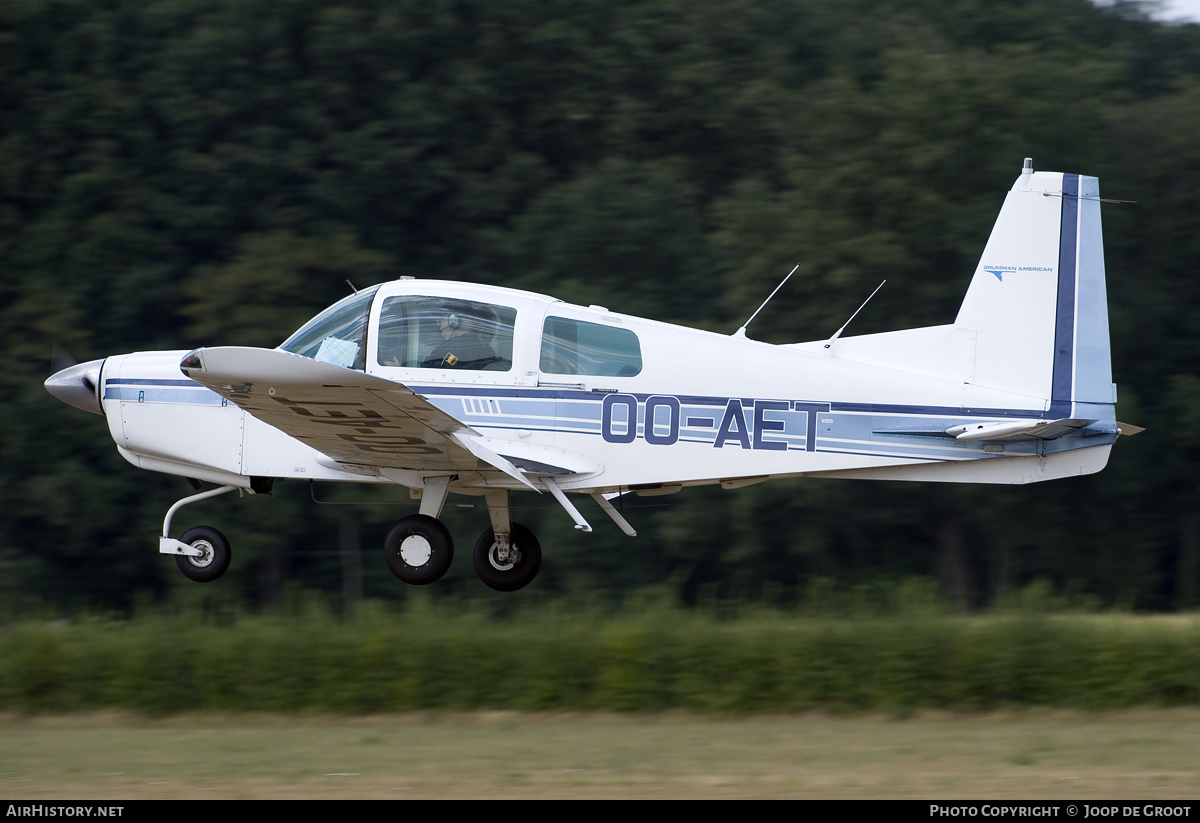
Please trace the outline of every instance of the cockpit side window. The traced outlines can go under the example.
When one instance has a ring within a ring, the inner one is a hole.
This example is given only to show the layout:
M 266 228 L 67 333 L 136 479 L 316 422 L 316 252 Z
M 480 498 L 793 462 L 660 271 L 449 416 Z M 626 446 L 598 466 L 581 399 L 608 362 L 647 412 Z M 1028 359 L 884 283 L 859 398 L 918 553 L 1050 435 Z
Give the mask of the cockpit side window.
M 462 370 L 508 371 L 512 368 L 513 335 L 517 311 L 509 307 L 457 299 L 420 296 L 397 296 L 384 299 L 379 321 L 377 358 L 380 366 Z
M 282 350 L 341 367 L 365 370 L 366 335 L 367 323 L 372 299 L 378 286 L 354 293 L 330 307 L 303 326 L 280 346 Z
M 566 318 L 550 316 L 545 319 L 540 358 L 540 370 L 552 374 L 610 376 L 636 376 L 642 369 L 640 343 L 635 333 L 627 329 Z

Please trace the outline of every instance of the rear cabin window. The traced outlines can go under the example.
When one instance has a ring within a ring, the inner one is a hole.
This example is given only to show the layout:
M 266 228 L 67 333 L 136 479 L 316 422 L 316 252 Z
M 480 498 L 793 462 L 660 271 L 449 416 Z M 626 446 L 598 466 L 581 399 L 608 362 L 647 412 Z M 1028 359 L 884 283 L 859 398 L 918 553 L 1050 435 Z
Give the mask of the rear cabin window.
M 625 377 L 638 375 L 642 368 L 640 344 L 636 335 L 628 329 L 552 316 L 545 319 L 540 357 L 541 372 L 552 374 L 610 376 Z
M 397 296 L 384 299 L 379 322 L 377 360 L 380 366 L 458 370 L 508 371 L 512 368 L 513 333 L 516 311 L 509 307 L 456 299 L 414 296 Z

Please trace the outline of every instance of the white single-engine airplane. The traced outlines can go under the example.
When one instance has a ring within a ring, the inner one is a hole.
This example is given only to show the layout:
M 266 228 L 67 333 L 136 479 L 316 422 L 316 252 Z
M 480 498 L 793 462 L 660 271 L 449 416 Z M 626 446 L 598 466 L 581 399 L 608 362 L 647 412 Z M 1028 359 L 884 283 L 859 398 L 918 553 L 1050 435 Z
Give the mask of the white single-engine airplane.
M 137 466 L 219 486 L 181 499 L 167 512 L 159 545 L 187 577 L 203 583 L 218 578 L 230 564 L 230 544 L 218 530 L 202 525 L 172 539 L 171 520 L 181 506 L 236 489 L 267 494 L 276 478 L 398 484 L 409 487 L 421 508 L 392 527 L 383 545 L 388 568 L 404 582 L 424 585 L 440 578 L 452 563 L 453 539 L 438 518 L 449 493 L 484 496 L 492 525 L 474 544 L 474 568 L 486 585 L 505 592 L 525 587 L 538 572 L 542 552 L 532 532 L 510 519 L 510 491 L 549 492 L 583 532 L 592 529 L 569 496 L 587 494 L 628 536 L 637 534 L 609 501 L 619 494 L 662 495 L 705 483 L 735 488 L 787 476 L 995 483 L 1026 483 L 1098 472 L 1119 434 L 1140 431 L 1115 420 L 1097 178 L 1033 170 L 1030 160 L 1008 194 L 954 324 L 782 346 L 712 333 L 570 304 L 529 292 L 452 282 L 404 279 L 356 292 L 321 313 L 276 349 L 221 347 L 113 356 L 64 369 L 45 382 L 51 395 L 106 418 L 121 455 Z

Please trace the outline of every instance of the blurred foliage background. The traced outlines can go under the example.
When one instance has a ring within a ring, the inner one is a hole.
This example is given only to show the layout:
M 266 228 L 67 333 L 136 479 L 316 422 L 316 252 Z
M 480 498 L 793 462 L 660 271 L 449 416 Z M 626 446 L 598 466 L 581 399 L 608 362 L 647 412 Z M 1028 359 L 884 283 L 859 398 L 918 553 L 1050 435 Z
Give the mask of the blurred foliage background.
M 821 580 L 842 588 L 912 577 L 934 579 L 958 610 L 986 609 L 1036 580 L 1101 605 L 1176 611 L 1200 605 L 1200 374 L 1196 359 L 1199 334 L 1200 26 L 1156 24 L 1133 2 L 1100 8 L 1085 0 L 602 0 L 0 0 L 0 508 L 0 601 L 11 615 L 27 608 L 132 610 L 137 604 L 201 596 L 155 548 L 164 511 L 189 490 L 185 481 L 135 470 L 117 455 L 103 421 L 58 403 L 42 389 L 56 345 L 82 361 L 122 352 L 219 344 L 272 346 L 349 289 L 408 275 L 514 286 L 649 317 L 732 333 L 796 262 L 801 270 L 755 322 L 755 336 L 780 343 L 830 335 L 885 276 L 890 282 L 854 324 L 854 334 L 951 321 L 1006 192 L 1028 155 L 1038 167 L 1100 176 L 1105 196 L 1138 203 L 1104 207 L 1118 416 L 1150 431 L 1119 443 L 1104 474 L 1026 487 L 975 487 L 854 481 L 780 482 L 734 491 L 703 489 L 626 504 L 638 539 L 607 526 L 581 536 L 554 503 L 518 495 L 516 516 L 538 532 L 547 560 L 524 600 L 619 598 L 648 586 L 666 586 L 684 604 L 700 598 L 789 602 Z M 232 571 L 202 596 L 259 609 L 297 588 L 319 592 L 348 608 L 365 597 L 401 601 L 413 595 L 387 573 L 377 551 L 391 522 L 416 509 L 403 491 L 278 483 L 274 497 L 223 498 L 187 509 L 187 522 L 219 525 L 235 545 Z M 461 557 L 430 597 L 510 600 L 482 587 Z M 488 525 L 484 507 L 460 508 L 451 499 L 446 519 L 462 545 Z

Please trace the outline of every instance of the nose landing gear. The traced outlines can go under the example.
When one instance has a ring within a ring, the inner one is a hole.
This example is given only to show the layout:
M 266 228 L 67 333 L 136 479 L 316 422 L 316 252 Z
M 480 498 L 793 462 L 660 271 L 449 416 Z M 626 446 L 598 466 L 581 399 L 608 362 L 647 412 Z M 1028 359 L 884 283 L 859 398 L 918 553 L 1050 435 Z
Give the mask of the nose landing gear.
M 184 575 L 195 582 L 212 582 L 224 574 L 231 562 L 231 549 L 229 541 L 219 530 L 206 526 L 200 526 L 189 529 L 178 541 L 169 537 L 172 519 L 177 511 L 186 505 L 233 491 L 237 486 L 226 485 L 186 497 L 176 502 L 169 510 L 165 518 L 159 544 L 160 553 L 176 555 L 177 566 Z

